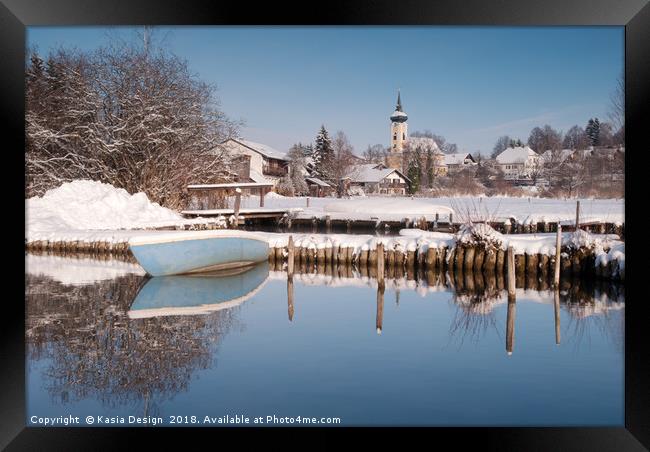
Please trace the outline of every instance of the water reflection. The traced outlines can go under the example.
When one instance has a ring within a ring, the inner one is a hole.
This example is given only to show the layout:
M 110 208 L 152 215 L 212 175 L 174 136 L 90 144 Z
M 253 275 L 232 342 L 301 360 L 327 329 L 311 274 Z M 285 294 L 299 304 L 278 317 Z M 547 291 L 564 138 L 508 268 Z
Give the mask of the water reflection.
M 146 278 L 132 266 L 112 265 L 109 279 L 88 283 L 86 275 L 78 282 L 73 273 L 83 273 L 83 265 L 78 262 L 68 262 L 73 271 L 67 273 L 65 260 L 31 259 L 27 264 L 26 286 L 28 362 L 45 362 L 41 380 L 54 405 L 68 406 L 86 399 L 95 399 L 106 407 L 129 406 L 149 415 L 155 415 L 161 405 L 189 389 L 193 376 L 202 370 L 216 368 L 216 355 L 229 332 L 242 331 L 241 307 L 248 300 L 256 297 L 270 301 L 264 286 L 270 279 L 286 285 L 286 315 L 283 306 L 280 314 L 295 325 L 305 321 L 300 314 L 309 299 L 302 299 L 295 287 L 322 286 L 319 292 L 329 296 L 330 290 L 348 287 L 376 293 L 376 305 L 372 310 L 377 335 L 396 327 L 393 322 L 385 328 L 384 322 L 396 316 L 392 303 L 384 305 L 385 292 L 393 291 L 398 302 L 400 297 L 407 316 L 412 292 L 434 302 L 432 294 L 445 295 L 453 311 L 448 322 L 448 337 L 462 343 L 467 338 L 478 344 L 493 330 L 502 342 L 505 333 L 505 353 L 526 353 L 515 349 L 516 336 L 527 333 L 516 314 L 522 302 L 549 306 L 539 315 L 548 315 L 555 327 L 548 330 L 548 339 L 556 343 L 571 342 L 577 347 L 590 343 L 592 337 L 605 337 L 622 349 L 624 315 L 611 315 L 625 307 L 623 287 L 596 281 L 565 280 L 556 291 L 545 279 L 519 281 L 514 300 L 508 300 L 502 275 L 426 272 L 412 270 L 399 274 L 388 268 L 384 281 L 378 281 L 373 269 L 326 265 L 299 269 L 291 277 L 280 268 L 270 270 L 265 263 L 247 271 L 215 276 Z M 560 335 L 560 313 L 568 321 Z M 496 315 L 500 307 L 506 311 L 505 317 Z M 324 318 L 323 329 L 332 325 Z
M 167 276 L 150 278 L 138 293 L 128 313 L 131 319 L 165 316 L 204 314 L 237 306 L 253 296 L 260 290 L 268 275 L 268 266 L 265 262 L 256 265 L 251 268 L 247 267 L 216 273 L 211 275 Z

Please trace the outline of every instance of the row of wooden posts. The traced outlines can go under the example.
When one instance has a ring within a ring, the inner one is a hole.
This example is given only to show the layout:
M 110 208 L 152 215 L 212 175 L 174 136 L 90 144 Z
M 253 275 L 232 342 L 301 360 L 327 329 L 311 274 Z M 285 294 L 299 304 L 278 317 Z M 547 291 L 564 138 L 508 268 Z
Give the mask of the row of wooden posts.
M 509 247 L 506 254 L 507 283 L 508 301 L 506 319 L 506 351 L 508 355 L 512 355 L 514 348 L 516 305 L 516 281 L 515 256 L 513 248 Z M 377 246 L 376 276 L 377 280 L 376 325 L 376 334 L 381 334 L 383 326 L 385 285 L 384 275 L 385 271 L 385 263 L 383 246 L 380 242 Z M 292 322 L 295 310 L 294 293 L 295 250 L 291 236 L 289 238 L 287 261 L 287 284 L 288 318 Z M 554 267 L 554 305 L 555 337 L 556 343 L 560 344 L 560 321 L 559 286 L 560 266 L 557 262 Z M 558 238 L 556 251 L 558 256 L 560 252 L 560 234 Z
M 556 285 L 561 275 L 592 276 L 608 279 L 613 278 L 616 273 L 615 262 L 610 262 L 607 266 L 596 267 L 594 254 L 585 250 L 573 250 L 562 257 L 561 240 L 562 227 L 559 228 L 556 234 L 556 248 L 553 256 L 542 254 L 515 254 L 511 247 L 505 250 L 479 245 L 456 246 L 451 248 L 441 247 L 429 247 L 426 252 L 419 253 L 412 249 L 405 253 L 400 250 L 386 249 L 380 242 L 375 250 L 361 250 L 358 254 L 354 254 L 354 248 L 341 246 L 326 248 L 295 247 L 291 235 L 286 247 L 269 248 L 269 261 L 287 262 L 288 268 L 293 269 L 296 261 L 314 265 L 338 264 L 336 265 L 352 264 L 377 268 L 377 274 L 381 275 L 386 267 L 436 269 L 442 269 L 484 272 L 505 272 L 509 264 L 516 274 L 538 275 L 544 277 L 552 274 Z M 506 260 L 512 258 L 511 264 Z

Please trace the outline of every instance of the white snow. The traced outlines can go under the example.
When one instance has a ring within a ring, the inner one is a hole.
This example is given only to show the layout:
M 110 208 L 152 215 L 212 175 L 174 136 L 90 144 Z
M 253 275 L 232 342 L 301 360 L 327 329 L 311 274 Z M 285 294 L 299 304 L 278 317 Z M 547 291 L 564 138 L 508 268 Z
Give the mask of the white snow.
M 441 222 L 448 222 L 448 213 L 454 213 L 454 223 L 462 222 L 468 211 L 472 220 L 504 221 L 517 224 L 561 221 L 565 225 L 575 225 L 576 199 L 556 199 L 533 197 L 505 197 L 501 196 L 485 197 L 400 197 L 372 195 L 343 198 L 326 197 L 322 198 L 310 198 L 310 204 L 307 208 L 307 197 L 285 197 L 272 192 L 265 195 L 265 208 L 302 208 L 302 211 L 292 213 L 298 218 L 324 218 L 327 214 L 333 219 L 392 221 L 400 221 L 406 217 L 416 219 L 425 216 L 428 221 L 433 221 L 437 211 Z M 620 224 L 624 223 L 624 199 L 591 199 L 581 198 L 580 213 L 581 223 L 602 222 Z M 259 207 L 259 196 L 242 196 L 241 207 Z
M 143 227 L 153 223 L 178 221 L 183 219 L 178 213 L 149 201 L 144 192 L 131 195 L 126 191 L 101 182 L 86 180 L 77 180 L 62 185 L 58 188 L 47 191 L 42 197 L 36 197 L 25 200 L 26 218 L 26 231 L 49 231 L 115 229 L 125 229 Z

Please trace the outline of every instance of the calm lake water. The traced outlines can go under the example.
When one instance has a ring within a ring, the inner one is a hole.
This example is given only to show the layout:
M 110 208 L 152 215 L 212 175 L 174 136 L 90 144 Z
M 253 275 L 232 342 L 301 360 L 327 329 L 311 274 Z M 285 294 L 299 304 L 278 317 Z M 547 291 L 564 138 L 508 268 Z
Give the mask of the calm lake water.
M 409 274 L 387 279 L 383 292 L 375 280 L 352 269 L 321 269 L 321 274 L 297 274 L 288 282 L 286 272 L 272 270 L 266 263 L 246 272 L 217 277 L 144 278 L 137 265 L 28 255 L 26 279 L 27 329 L 27 425 L 37 425 L 46 418 L 78 416 L 83 427 L 86 416 L 93 416 L 95 426 L 114 419 L 118 425 L 131 425 L 129 415 L 172 426 L 172 420 L 195 426 L 250 425 L 261 416 L 265 425 L 286 425 L 279 418 L 309 418 L 340 418 L 340 425 L 506 426 L 511 425 L 624 425 L 624 287 L 603 283 L 564 281 L 558 299 L 545 282 L 522 282 L 515 303 L 510 303 L 499 279 L 473 275 Z M 236 416 L 250 419 L 248 424 L 226 423 Z M 204 423 L 206 415 L 218 424 Z M 268 416 L 278 420 L 267 424 Z

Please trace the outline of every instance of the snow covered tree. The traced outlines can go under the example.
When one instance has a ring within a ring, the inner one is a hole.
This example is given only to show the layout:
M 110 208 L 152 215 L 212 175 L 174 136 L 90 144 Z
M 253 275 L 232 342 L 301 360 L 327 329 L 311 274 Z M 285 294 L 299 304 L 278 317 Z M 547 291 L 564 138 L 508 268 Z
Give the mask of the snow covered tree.
M 151 200 L 172 208 L 182 208 L 187 200 L 186 184 L 230 180 L 229 154 L 218 144 L 236 134 L 239 124 L 228 119 L 220 109 L 212 87 L 190 73 L 187 62 L 150 42 L 114 41 L 107 46 L 88 52 L 61 49 L 50 54 L 43 72 L 37 54 L 31 58 L 26 70 L 26 196 L 42 195 L 46 190 L 75 179 L 90 179 L 108 183 L 132 193 L 144 191 Z
M 590 118 L 585 130 L 590 146 L 598 146 L 600 143 L 600 121 L 596 118 Z
M 322 178 L 333 186 L 337 187 L 337 193 L 339 197 L 343 195 L 341 191 L 342 187 L 340 183 L 341 179 L 349 174 L 355 162 L 355 158 L 353 152 L 353 148 L 344 132 L 338 131 L 330 144 L 330 149 L 329 154 L 325 154 L 327 157 L 322 160 L 320 166 L 322 173 Z
M 316 138 L 314 147 L 311 156 L 314 167 L 315 176 L 320 177 L 325 177 L 324 172 L 324 166 L 328 165 L 328 160 L 331 159 L 333 153 L 331 140 L 327 131 L 323 124 Z
M 294 191 L 295 195 L 306 195 L 309 191 L 308 187 L 305 181 L 306 169 L 306 156 L 309 149 L 301 143 L 296 143 L 288 151 L 287 156 L 290 160 L 289 179 Z
M 407 176 L 411 182 L 409 186 L 409 193 L 412 194 L 419 192 L 420 188 L 420 174 L 421 170 L 417 160 L 413 159 L 409 164 L 407 168 Z

